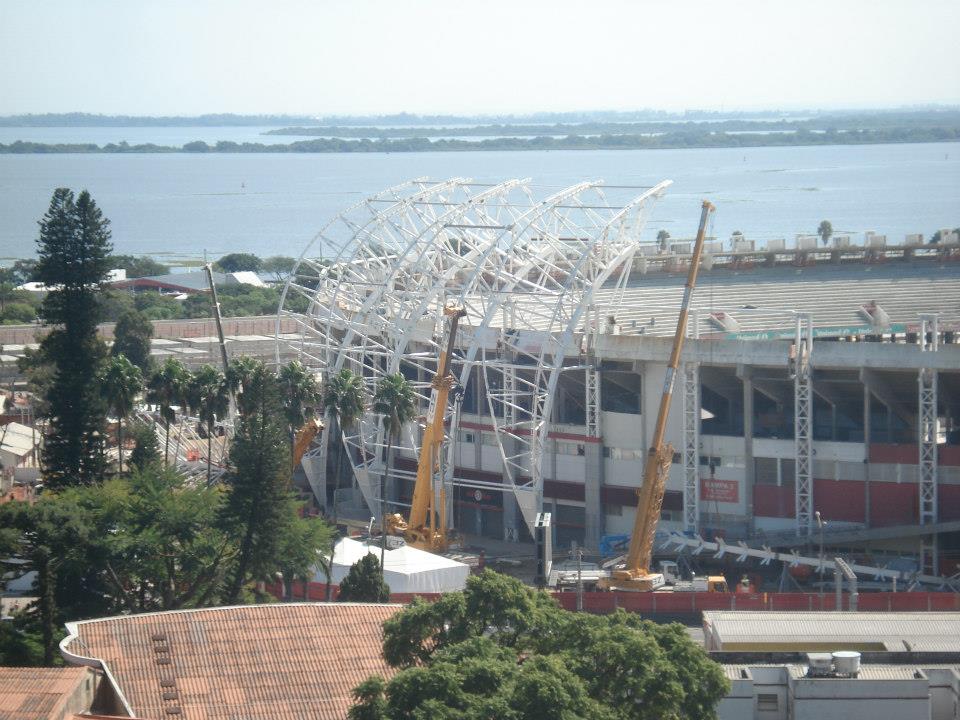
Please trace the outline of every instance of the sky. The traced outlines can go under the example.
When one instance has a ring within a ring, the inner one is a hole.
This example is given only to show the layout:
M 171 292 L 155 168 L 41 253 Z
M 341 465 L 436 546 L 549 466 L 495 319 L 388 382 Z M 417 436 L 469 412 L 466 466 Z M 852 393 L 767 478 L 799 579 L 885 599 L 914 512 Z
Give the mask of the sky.
M 727 110 L 878 107 L 960 103 L 960 57 L 956 43 L 960 4 L 957 0 L 721 0 L 647 1 L 485 0 L 479 3 L 450 0 L 0 0 L 0 115 L 70 111 L 140 115 L 192 115 L 205 113 L 376 114 L 400 112 L 485 114 L 588 110 L 693 109 Z

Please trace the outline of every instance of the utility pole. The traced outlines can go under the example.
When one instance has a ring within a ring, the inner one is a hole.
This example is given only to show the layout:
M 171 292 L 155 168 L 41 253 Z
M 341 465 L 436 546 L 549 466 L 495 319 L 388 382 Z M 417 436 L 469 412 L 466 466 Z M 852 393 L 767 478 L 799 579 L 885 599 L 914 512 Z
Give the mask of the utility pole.
M 823 531 L 824 526 L 827 522 L 823 520 L 819 511 L 815 511 L 815 516 L 819 533 L 819 568 L 820 590 L 820 599 L 821 609 L 823 604 L 824 590 L 823 576 L 824 570 L 824 554 Z

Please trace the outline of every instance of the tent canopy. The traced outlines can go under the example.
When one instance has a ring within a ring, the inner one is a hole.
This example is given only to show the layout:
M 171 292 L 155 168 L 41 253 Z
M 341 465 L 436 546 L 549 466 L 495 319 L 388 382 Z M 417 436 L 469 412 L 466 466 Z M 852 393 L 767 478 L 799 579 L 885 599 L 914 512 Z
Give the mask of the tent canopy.
M 469 575 L 469 565 L 405 545 L 398 548 L 385 550 L 385 580 L 393 593 L 444 592 L 463 590 Z M 334 549 L 331 577 L 331 582 L 339 585 L 352 566 L 368 553 L 375 554 L 379 560 L 381 549 L 379 545 L 343 537 L 337 543 Z M 314 580 L 318 582 L 325 582 L 326 578 L 318 568 Z

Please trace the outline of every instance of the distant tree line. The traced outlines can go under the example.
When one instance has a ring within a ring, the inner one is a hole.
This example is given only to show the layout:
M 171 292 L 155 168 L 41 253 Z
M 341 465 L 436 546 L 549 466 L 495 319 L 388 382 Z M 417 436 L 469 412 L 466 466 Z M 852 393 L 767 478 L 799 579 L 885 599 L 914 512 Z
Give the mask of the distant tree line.
M 597 135 L 633 135 L 656 132 L 662 133 L 706 131 L 719 133 L 728 132 L 784 132 L 802 130 L 855 130 L 897 127 L 910 128 L 933 128 L 960 125 L 960 111 L 925 112 L 820 116 L 815 118 L 770 120 L 732 119 L 713 122 L 648 120 L 641 122 L 602 122 L 538 124 L 489 124 L 462 126 L 425 127 L 343 126 L 308 126 L 278 128 L 266 131 L 264 135 L 360 138 L 465 137 L 477 137 Z
M 151 290 L 132 292 L 104 287 L 97 296 L 103 322 L 117 322 L 134 312 L 144 320 L 207 318 L 213 314 L 208 293 L 197 293 L 182 300 Z M 38 279 L 36 260 L 18 260 L 9 268 L 0 268 L 0 324 L 26 324 L 36 322 L 40 316 L 41 299 L 37 293 L 16 289 L 19 285 Z M 280 289 L 271 285 L 265 287 L 239 284 L 219 287 L 222 314 L 226 317 L 237 317 L 276 314 L 280 300 Z M 222 272 L 250 271 L 271 275 L 274 282 L 281 283 L 294 268 L 296 259 L 285 256 L 260 257 L 247 253 L 232 253 L 224 256 L 214 263 L 215 269 Z M 171 268 L 148 256 L 119 255 L 111 254 L 106 261 L 110 268 L 125 268 L 128 278 L 168 274 Z M 306 310 L 307 299 L 300 295 L 289 297 L 288 306 L 297 311 Z
M 545 135 L 533 137 L 499 137 L 473 141 L 454 139 L 429 140 L 425 137 L 373 140 L 367 139 L 320 138 L 283 144 L 243 143 L 220 141 L 212 145 L 200 140 L 177 147 L 144 144 L 132 145 L 123 143 L 100 146 L 91 143 L 51 144 L 19 141 L 0 145 L 0 153 L 11 154 L 78 153 L 333 153 L 498 151 L 660 149 L 874 144 L 903 143 L 954 142 L 960 139 L 960 124 L 929 127 L 900 126 L 869 129 L 839 130 L 831 127 L 820 133 L 802 127 L 795 132 L 762 134 L 758 132 L 735 134 L 719 132 L 700 126 L 695 129 L 676 130 L 657 135 L 619 134 L 606 133 L 594 136 L 571 134 L 559 138 Z

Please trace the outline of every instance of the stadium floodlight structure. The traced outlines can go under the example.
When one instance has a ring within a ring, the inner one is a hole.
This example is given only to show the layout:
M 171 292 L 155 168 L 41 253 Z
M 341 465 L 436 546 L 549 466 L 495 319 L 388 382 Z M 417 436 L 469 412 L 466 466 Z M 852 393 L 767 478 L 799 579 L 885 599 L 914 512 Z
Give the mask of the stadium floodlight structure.
M 591 335 L 602 330 L 591 309 L 595 293 L 604 287 L 604 314 L 617 313 L 650 208 L 670 184 L 668 180 L 653 186 L 607 186 L 599 182 L 584 182 L 541 197 L 530 180 L 509 180 L 493 185 L 456 177 L 447 181 L 413 180 L 368 197 L 330 222 L 306 249 L 284 287 L 277 324 L 278 355 L 292 352 L 322 378 L 345 367 L 363 377 L 370 396 L 382 376 L 400 372 L 410 379 L 423 409 L 427 405 L 442 333 L 442 308 L 451 304 L 465 309 L 458 352 L 450 368 L 464 388 L 473 372 L 480 373 L 486 392 L 486 407 L 477 409 L 494 434 L 501 461 L 502 482 L 487 482 L 455 476 L 451 442 L 440 481 L 464 487 L 502 490 L 514 496 L 529 529 L 542 505 L 544 453 L 559 375 L 572 366 L 581 367 Z M 384 471 L 386 442 L 382 417 L 368 410 L 354 428 L 343 428 L 338 439 L 324 433 L 304 458 L 304 467 L 315 493 L 323 503 L 322 479 L 330 442 L 343 443 L 361 492 L 373 515 L 379 514 L 379 479 Z M 419 452 L 419 428 L 413 423 L 402 431 L 397 454 L 415 458 Z M 280 333 L 280 320 L 293 318 L 297 332 Z M 447 409 L 451 428 L 457 428 L 458 403 Z M 403 468 L 391 470 L 393 477 L 412 479 L 415 472 Z

